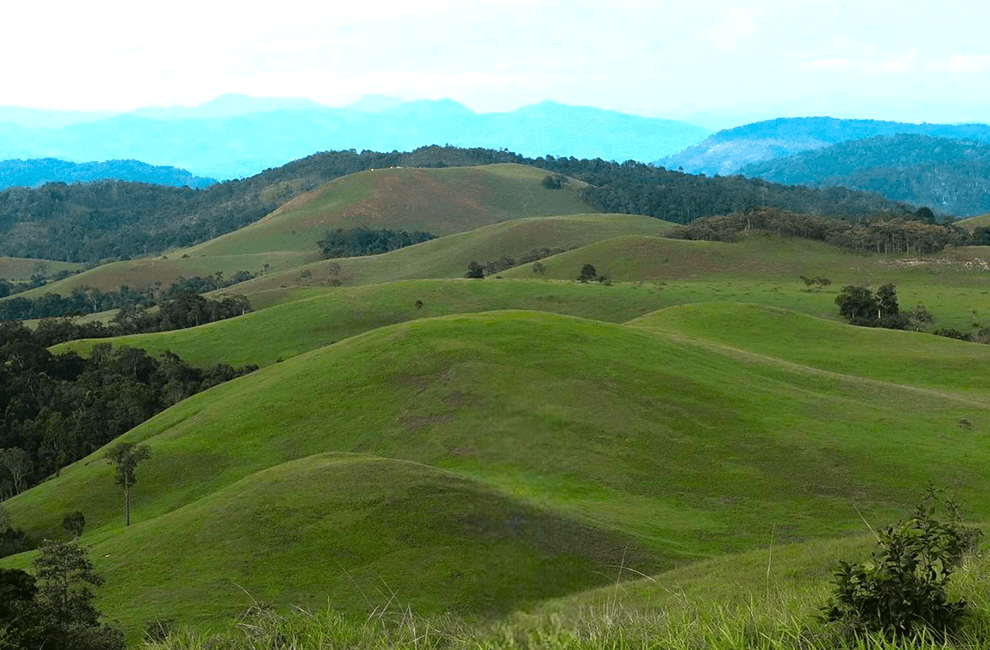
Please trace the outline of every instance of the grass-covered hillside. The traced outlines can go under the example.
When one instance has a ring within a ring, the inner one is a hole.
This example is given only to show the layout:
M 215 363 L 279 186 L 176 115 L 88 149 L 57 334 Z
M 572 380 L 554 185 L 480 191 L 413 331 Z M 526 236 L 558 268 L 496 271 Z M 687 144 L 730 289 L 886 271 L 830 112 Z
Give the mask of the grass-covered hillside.
M 83 539 L 105 580 L 97 604 L 137 642 L 146 621 L 165 618 L 203 633 L 230 628 L 235 617 L 255 601 L 324 612 L 342 630 L 382 622 L 382 608 L 456 623 L 439 637 L 415 634 L 407 647 L 516 647 L 822 648 L 802 642 L 757 645 L 754 639 L 799 638 L 819 605 L 835 560 L 865 553 L 871 541 L 866 525 L 883 526 L 910 512 L 929 483 L 948 489 L 970 522 L 990 522 L 990 480 L 985 451 L 990 436 L 990 392 L 984 380 L 990 347 L 919 332 L 850 327 L 839 319 L 836 298 L 845 285 L 895 284 L 902 311 L 924 303 L 940 326 L 972 332 L 988 327 L 990 255 L 986 247 L 960 247 L 925 256 L 854 254 L 824 243 L 751 231 L 734 243 L 665 239 L 666 223 L 650 217 L 588 212 L 572 180 L 556 191 L 543 186 L 544 172 L 514 164 L 481 168 L 374 170 L 342 178 L 287 204 L 258 223 L 190 249 L 93 269 L 42 290 L 165 284 L 175 277 L 265 270 L 259 277 L 223 290 L 249 296 L 255 312 L 189 329 L 67 343 L 51 351 L 89 354 L 97 342 L 175 353 L 196 366 L 257 364 L 262 369 L 183 400 L 119 438 L 149 446 L 152 455 L 138 466 L 131 526 L 124 526 L 124 498 L 101 449 L 3 504 L 12 524 L 34 538 L 61 537 L 64 514 L 81 510 L 87 523 Z M 439 238 L 378 255 L 322 260 L 315 244 L 328 229 L 358 227 L 433 231 Z M 978 568 L 966 577 L 967 593 L 977 593 L 990 575 Z M 498 267 L 481 280 L 464 277 L 470 261 Z M 3 568 L 30 566 L 31 552 L 0 559 Z M 588 264 L 596 277 L 576 280 Z
M 44 275 L 49 275 L 63 270 L 74 271 L 78 270 L 81 265 L 65 262 L 22 258 L 0 257 L 0 279 L 15 281 L 27 281 L 31 276 L 40 272 Z
M 374 284 L 411 279 L 464 278 L 469 265 L 473 261 L 483 265 L 509 257 L 518 264 L 522 257 L 540 248 L 563 250 L 576 248 L 598 241 L 631 234 L 657 235 L 672 224 L 648 217 L 628 215 L 579 214 L 562 216 L 525 218 L 495 224 L 440 238 L 380 255 L 324 260 L 279 273 L 273 273 L 238 286 L 237 291 L 249 297 L 254 304 L 266 306 L 328 289 L 337 285 L 349 286 Z M 542 277 L 533 274 L 531 265 L 526 265 L 530 278 Z
M 558 190 L 547 189 L 540 184 L 548 172 L 515 164 L 498 164 L 485 166 L 436 169 L 396 168 L 373 170 L 350 175 L 294 199 L 260 221 L 234 232 L 186 250 L 189 255 L 222 255 L 277 251 L 316 251 L 316 243 L 330 229 L 362 226 L 373 229 L 386 228 L 428 232 L 440 236 L 471 230 L 485 225 L 522 217 L 585 213 L 592 210 L 577 194 L 584 184 L 573 180 Z
M 928 480 L 954 489 L 964 510 L 979 521 L 990 517 L 983 456 L 990 405 L 983 389 L 957 386 L 968 374 L 970 386 L 980 386 L 981 371 L 962 357 L 976 346 L 900 332 L 876 331 L 878 350 L 901 349 L 904 364 L 920 364 L 942 345 L 959 347 L 954 380 L 918 387 L 864 373 L 838 373 L 703 338 L 703 332 L 669 334 L 642 320 L 629 326 L 535 312 L 506 311 L 428 319 L 382 328 L 285 361 L 196 396 L 131 431 L 124 439 L 149 444 L 153 456 L 140 467 L 132 527 L 122 527 L 121 496 L 108 467 L 96 454 L 4 505 L 15 522 L 35 535 L 56 533 L 64 511 L 83 510 L 98 567 L 108 578 L 100 602 L 131 630 L 155 615 L 208 625 L 230 617 L 252 597 L 278 603 L 337 607 L 357 614 L 368 607 L 361 594 L 391 589 L 416 610 L 490 614 L 534 605 L 536 600 L 613 582 L 618 564 L 647 574 L 702 558 L 763 546 L 772 529 L 779 544 L 844 535 L 862 529 L 862 519 L 891 520 L 910 507 Z M 833 356 L 858 355 L 859 330 L 843 326 L 850 339 L 833 343 Z M 822 335 L 841 337 L 832 323 L 820 322 Z
M 263 219 L 244 228 L 193 247 L 153 257 L 106 264 L 59 282 L 23 294 L 33 298 L 52 292 L 67 295 L 76 287 L 91 286 L 110 292 L 124 285 L 143 289 L 159 283 L 166 287 L 179 277 L 206 276 L 220 271 L 228 276 L 240 270 L 271 273 L 302 267 L 321 259 L 318 242 L 332 229 L 358 227 L 428 232 L 440 236 L 471 231 L 483 226 L 534 216 L 577 215 L 594 211 L 577 196 L 584 183 L 569 181 L 561 189 L 549 190 L 541 184 L 547 172 L 522 165 L 505 164 L 437 169 L 413 169 L 393 168 L 363 172 L 340 178 L 292 200 Z M 656 232 L 670 224 L 646 217 L 618 215 L 597 225 L 584 226 L 595 217 L 589 214 L 583 220 L 571 225 L 532 226 L 486 248 L 484 243 L 459 251 L 463 254 L 497 254 L 502 248 L 519 255 L 538 245 L 575 246 L 618 234 Z M 385 279 L 460 276 L 470 259 L 426 264 L 426 270 L 386 274 Z M 269 279 L 269 284 L 292 282 L 281 277 Z M 370 270 L 370 281 L 383 281 Z

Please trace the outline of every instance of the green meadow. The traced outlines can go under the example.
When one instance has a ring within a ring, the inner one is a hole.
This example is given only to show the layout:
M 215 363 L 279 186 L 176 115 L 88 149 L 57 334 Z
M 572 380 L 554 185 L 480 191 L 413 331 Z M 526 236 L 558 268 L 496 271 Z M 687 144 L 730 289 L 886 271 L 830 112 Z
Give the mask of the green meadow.
M 130 528 L 123 525 L 123 497 L 100 450 L 2 505 L 15 524 L 37 538 L 61 536 L 62 515 L 80 509 L 87 519 L 84 540 L 105 579 L 98 602 L 137 645 L 146 622 L 172 619 L 182 631 L 158 648 L 263 647 L 262 627 L 302 648 L 666 648 L 674 650 L 841 647 L 816 618 L 837 560 L 866 557 L 877 529 L 909 514 L 929 483 L 947 489 L 970 521 L 985 527 L 990 518 L 990 390 L 984 382 L 990 347 L 917 332 L 856 328 L 839 321 L 835 299 L 843 285 L 896 284 L 902 310 L 924 303 L 940 325 L 969 332 L 988 327 L 990 256 L 983 248 L 959 248 L 924 257 L 853 254 L 816 242 L 752 232 L 734 244 L 663 239 L 668 224 L 647 217 L 590 213 L 572 180 L 561 191 L 542 188 L 544 172 L 514 165 L 473 168 L 375 170 L 340 179 L 292 201 L 254 225 L 181 252 L 106 265 L 45 289 L 67 292 L 76 286 L 153 286 L 175 277 L 266 268 L 265 275 L 227 290 L 249 296 L 254 313 L 191 329 L 64 344 L 53 350 L 87 353 L 98 343 L 174 352 L 196 366 L 258 364 L 262 369 L 189 398 L 126 433 L 121 440 L 150 445 L 151 457 L 139 466 Z M 426 229 L 443 237 L 383 255 L 319 261 L 314 243 L 331 227 Z M 541 246 L 565 251 L 476 281 L 464 278 L 468 263 L 520 257 Z M 969 559 L 954 590 L 986 608 L 989 574 L 985 555 Z M 267 619 L 236 619 L 253 603 L 270 603 Z M 990 628 L 984 611 L 971 629 L 974 649 Z M 575 279 L 587 263 L 608 281 L 583 283 Z M 0 559 L 0 567 L 26 567 L 31 553 Z M 809 288 L 800 276 L 829 278 L 830 286 Z M 858 647 L 898 648 L 876 639 Z M 913 648 L 942 647 L 921 639 Z
M 887 522 L 907 510 L 928 481 L 952 487 L 966 513 L 985 521 L 990 478 L 982 469 L 989 405 L 981 394 L 965 396 L 815 369 L 643 328 L 538 312 L 504 311 L 426 319 L 378 329 L 290 359 L 195 396 L 131 431 L 124 439 L 150 444 L 154 455 L 142 467 L 131 529 L 122 529 L 120 493 L 97 454 L 4 504 L 14 520 L 36 535 L 55 534 L 63 511 L 85 511 L 97 564 L 109 579 L 100 600 L 131 630 L 155 615 L 206 624 L 232 617 L 244 604 L 244 589 L 260 599 L 315 607 L 327 600 L 325 585 L 370 584 L 381 577 L 418 612 L 452 611 L 477 615 L 533 606 L 540 597 L 611 583 L 617 564 L 644 574 L 765 545 L 772 530 L 780 544 L 847 535 L 862 530 L 861 516 Z M 473 516 L 436 520 L 422 512 L 455 512 L 455 507 L 372 495 L 387 485 L 400 490 L 410 467 L 424 467 L 416 481 L 462 480 L 471 499 L 492 498 L 501 505 L 462 504 Z M 428 543 L 406 543 L 420 526 L 455 537 L 470 549 L 491 529 L 508 540 L 505 550 L 490 540 L 480 544 L 498 557 L 459 551 L 448 557 Z M 560 548 L 546 553 L 565 558 L 572 570 L 540 573 L 539 544 L 525 537 L 523 528 L 545 517 Z M 529 584 L 505 568 L 510 565 L 542 586 L 537 597 L 529 587 L 487 602 L 490 576 L 504 574 L 509 585 Z M 329 504 L 299 491 L 324 470 L 340 495 Z M 339 454 L 356 454 L 345 466 L 390 459 L 374 488 L 369 468 L 341 474 Z M 335 608 L 366 611 L 366 604 L 341 585 Z M 382 547 L 390 521 L 400 542 Z M 358 526 L 342 502 L 362 511 Z M 320 564 L 300 559 L 323 548 Z M 386 572 L 392 564 L 419 570 Z M 959 427 L 961 417 L 976 424 L 971 430 Z M 364 499 L 392 508 L 367 508 Z

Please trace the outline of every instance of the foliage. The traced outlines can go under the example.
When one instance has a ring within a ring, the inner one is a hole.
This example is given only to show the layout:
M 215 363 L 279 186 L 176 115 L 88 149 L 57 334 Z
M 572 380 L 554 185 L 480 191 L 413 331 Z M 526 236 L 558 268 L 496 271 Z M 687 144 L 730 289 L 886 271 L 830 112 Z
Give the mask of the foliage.
M 155 414 L 195 393 L 250 371 L 253 366 L 238 370 L 220 364 L 206 371 L 192 367 L 168 351 L 155 359 L 141 350 L 130 348 L 112 349 L 109 344 L 96 344 L 86 360 L 73 353 L 53 355 L 46 348 L 50 340 L 43 328 L 33 333 L 20 323 L 0 323 L 0 489 L 3 496 L 12 496 L 93 451 Z
M 91 330 L 97 335 L 110 336 L 141 331 L 157 331 L 179 328 L 170 324 L 165 316 L 156 317 L 146 312 L 153 307 L 174 311 L 182 307 L 188 307 L 189 296 L 221 289 L 251 279 L 254 275 L 246 271 L 239 271 L 228 279 L 224 279 L 222 273 L 207 277 L 180 278 L 166 288 L 154 287 L 143 290 L 136 290 L 124 285 L 118 291 L 104 292 L 95 287 L 81 286 L 74 288 L 69 297 L 51 293 L 36 298 L 14 297 L 0 302 L 0 320 L 21 320 L 54 318 L 86 314 L 118 309 L 123 310 L 128 318 L 133 318 L 134 314 L 139 314 L 144 321 L 108 332 L 101 331 L 101 326 L 91 326 L 82 330 Z M 237 296 L 226 296 L 218 300 L 202 298 L 214 321 L 251 311 L 245 298 Z
M 115 469 L 115 483 L 123 488 L 125 495 L 125 525 L 130 526 L 130 500 L 131 488 L 136 482 L 136 467 L 141 461 L 150 457 L 150 448 L 146 445 L 137 445 L 127 442 L 119 442 L 106 450 L 104 457 Z
M 935 517 L 940 500 L 930 487 L 925 500 L 907 520 L 883 530 L 877 536 L 877 547 L 870 562 L 860 563 L 842 562 L 835 575 L 834 590 L 824 610 L 827 621 L 843 623 L 853 635 L 878 632 L 890 637 L 909 637 L 924 629 L 940 637 L 952 635 L 967 612 L 966 600 L 950 600 L 946 589 L 953 572 L 960 565 L 964 553 L 974 549 L 981 533 L 963 525 L 953 502 L 948 499 L 944 505 L 949 519 L 942 521 Z
M 76 510 L 68 513 L 63 517 L 62 524 L 63 529 L 67 532 L 74 538 L 80 538 L 85 527 L 85 515 L 80 511 Z
M 350 229 L 339 228 L 326 233 L 323 239 L 317 242 L 324 258 L 337 258 L 373 255 L 385 253 L 436 238 L 432 233 L 417 231 L 410 233 L 404 230 L 395 231 L 386 229 L 374 230 L 364 227 L 358 227 Z
M 0 558 L 4 557 L 25 551 L 31 549 L 31 541 L 24 531 L 14 527 L 7 512 L 0 505 Z
M 849 251 L 902 254 L 927 254 L 937 252 L 949 245 L 976 243 L 964 229 L 950 225 L 927 223 L 915 213 L 899 213 L 877 214 L 859 223 L 845 219 L 833 219 L 769 208 L 752 208 L 722 217 L 710 217 L 696 220 L 690 224 L 668 230 L 664 236 L 680 239 L 735 242 L 739 233 L 754 230 L 768 231 L 778 235 L 794 236 L 829 243 Z
M 529 165 L 590 184 L 580 192 L 583 199 L 603 212 L 642 214 L 684 224 L 703 216 L 727 214 L 760 205 L 824 214 L 867 215 L 880 210 L 905 211 L 913 208 L 871 194 L 839 188 L 816 189 L 778 185 L 755 178 L 694 176 L 642 163 L 548 157 L 528 158 L 505 151 L 429 146 L 406 153 L 387 153 L 343 151 L 318 153 L 246 179 L 228 181 L 199 190 L 117 181 L 107 181 L 79 184 L 52 184 L 33 189 L 13 188 L 0 192 L 0 255 L 43 258 L 77 262 L 127 258 L 202 242 L 259 220 L 289 200 L 339 177 L 365 170 L 392 167 L 439 167 L 510 163 Z
M 890 329 L 905 329 L 908 323 L 908 317 L 900 314 L 894 284 L 888 283 L 878 288 L 875 293 L 866 287 L 850 285 L 845 286 L 835 298 L 835 302 L 839 309 L 840 315 L 853 325 L 873 327 L 882 327 Z
M 91 650 L 124 650 L 123 634 L 115 628 L 99 624 L 100 614 L 93 603 L 96 588 L 103 584 L 103 578 L 96 572 L 86 550 L 77 541 L 56 542 L 44 541 L 32 565 L 37 582 L 37 591 L 31 617 L 32 625 L 23 635 L 29 640 L 28 647 Z
M 985 172 L 990 162 L 990 144 L 921 135 L 898 134 L 861 139 L 745 166 L 739 172 L 746 176 L 756 176 L 772 182 L 817 187 L 841 186 L 856 190 L 874 192 L 892 200 L 936 206 L 941 210 L 960 216 L 978 215 L 990 212 L 990 179 Z
M 589 263 L 585 263 L 576 279 L 581 282 L 587 282 L 595 280 L 598 276 L 595 267 Z
M 473 260 L 468 264 L 468 268 L 465 277 L 472 279 L 480 279 L 484 278 L 484 267 L 478 262 Z

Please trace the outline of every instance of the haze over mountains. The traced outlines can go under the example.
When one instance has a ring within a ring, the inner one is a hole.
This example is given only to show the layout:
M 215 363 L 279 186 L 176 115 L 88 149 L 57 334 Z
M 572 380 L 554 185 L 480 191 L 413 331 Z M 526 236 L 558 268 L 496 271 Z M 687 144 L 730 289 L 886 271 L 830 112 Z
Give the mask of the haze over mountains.
M 814 187 L 840 186 L 877 193 L 889 199 L 924 205 L 962 217 L 990 213 L 990 145 L 972 141 L 916 135 L 901 134 L 892 136 L 880 136 L 847 142 L 743 166 L 738 172 L 745 176 L 762 178 L 776 183 Z
M 720 131 L 676 154 L 656 159 L 656 163 L 672 169 L 682 168 L 685 172 L 724 175 L 738 173 L 743 166 L 796 153 L 823 148 L 832 144 L 880 136 L 907 134 L 983 142 L 990 142 L 990 126 L 983 124 L 948 125 L 944 124 L 917 124 L 885 121 L 840 119 L 825 117 L 805 117 L 801 118 L 782 118 L 754 123 Z
M 0 109 L 0 159 L 31 158 L 58 158 L 74 161 L 136 159 L 150 164 L 180 167 L 198 175 L 222 179 L 245 177 L 322 150 L 350 150 L 405 151 L 432 144 L 509 149 L 525 155 L 539 156 L 547 154 L 613 160 L 649 160 L 679 151 L 709 134 L 706 129 L 682 122 L 545 102 L 504 113 L 479 114 L 452 100 L 422 100 L 398 103 L 390 98 L 373 97 L 344 108 L 330 108 L 305 99 L 269 99 L 227 95 L 193 108 L 152 108 L 111 116 L 95 114 L 34 111 L 25 109 Z

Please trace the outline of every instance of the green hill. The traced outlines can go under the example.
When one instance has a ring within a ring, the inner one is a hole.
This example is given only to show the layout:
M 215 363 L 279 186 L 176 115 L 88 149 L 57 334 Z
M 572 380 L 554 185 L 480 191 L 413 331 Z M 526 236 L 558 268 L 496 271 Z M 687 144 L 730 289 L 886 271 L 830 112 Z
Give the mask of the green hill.
M 600 240 L 628 234 L 655 234 L 672 225 L 649 217 L 630 215 L 578 214 L 574 215 L 517 219 L 443 237 L 381 255 L 324 260 L 289 271 L 267 275 L 237 286 L 237 291 L 249 297 L 255 306 L 266 306 L 327 289 L 332 284 L 339 282 L 345 286 L 364 285 L 412 279 L 447 278 L 463 278 L 470 262 L 475 261 L 484 264 L 508 256 L 517 260 L 536 248 L 575 248 Z M 535 278 L 532 265 L 528 263 L 517 277 Z
M 152 258 L 112 263 L 28 293 L 24 297 L 37 297 L 49 292 L 67 295 L 78 286 L 94 286 L 109 292 L 123 285 L 142 289 L 160 282 L 166 286 L 181 276 L 208 275 L 221 271 L 228 275 L 240 270 L 258 272 L 266 268 L 274 273 L 268 284 L 287 282 L 274 272 L 301 266 L 321 259 L 317 243 L 330 229 L 357 227 L 421 230 L 440 235 L 459 233 L 492 224 L 538 215 L 582 214 L 593 210 L 577 196 L 584 184 L 573 180 L 557 191 L 544 188 L 541 183 L 547 172 L 515 163 L 480 166 L 436 169 L 412 169 L 394 168 L 357 173 L 336 180 L 292 200 L 258 222 L 199 245 Z M 583 234 L 594 217 L 587 215 L 586 221 L 560 226 L 559 240 L 554 226 L 518 232 L 515 242 L 490 242 L 491 250 L 478 243 L 470 253 L 496 253 L 502 244 L 519 256 L 535 246 L 578 246 L 603 237 L 633 232 L 655 232 L 669 224 L 654 219 L 624 215 L 613 217 L 599 234 Z M 418 277 L 451 277 L 450 272 L 433 270 L 434 275 L 403 274 L 394 270 L 384 274 L 391 279 Z M 458 277 L 469 260 L 459 262 Z M 523 240 L 527 235 L 537 238 L 528 245 Z M 626 229 L 620 223 L 637 224 Z M 371 271 L 367 275 L 376 276 L 381 272 Z
M 264 366 L 384 326 L 422 318 L 505 309 L 525 309 L 564 314 L 612 322 L 622 322 L 671 304 L 671 298 L 655 287 L 632 284 L 610 286 L 538 281 L 453 279 L 449 280 L 412 280 L 339 288 L 310 297 L 277 305 L 239 317 L 195 328 L 106 339 L 73 341 L 53 348 L 55 353 L 72 349 L 87 356 L 92 346 L 99 343 L 142 348 L 155 356 L 169 349 L 191 364 L 205 368 L 224 362 L 237 367 L 249 364 Z
M 984 215 L 975 216 L 959 220 L 956 224 L 965 228 L 971 231 L 977 227 L 990 225 L 990 214 L 982 214 Z
M 316 242 L 330 229 L 357 227 L 399 229 L 428 232 L 440 236 L 471 230 L 485 225 L 523 217 L 586 213 L 593 210 L 577 196 L 584 183 L 572 180 L 561 190 L 546 189 L 540 183 L 548 172 L 515 164 L 496 164 L 483 166 L 436 169 L 397 168 L 366 171 L 335 180 L 318 189 L 293 199 L 260 221 L 186 250 L 189 255 L 223 255 L 279 251 L 308 252 L 317 250 Z
M 853 327 L 763 305 L 728 302 L 708 302 L 667 308 L 630 321 L 628 325 L 666 333 L 684 335 L 700 340 L 831 372 L 983 398 L 988 394 L 982 384 L 973 382 L 973 378 L 990 362 L 990 346 L 976 344 L 960 345 L 957 341 L 924 333 Z
M 73 271 L 80 269 L 82 265 L 66 262 L 48 260 L 5 257 L 0 257 L 0 279 L 19 281 L 27 280 L 39 270 L 48 275 L 64 270 Z
M 90 523 L 86 540 L 108 580 L 101 602 L 132 631 L 151 616 L 218 622 L 246 604 L 241 588 L 277 603 L 325 606 L 329 585 L 369 585 L 380 577 L 402 587 L 403 602 L 431 611 L 496 612 L 523 606 L 529 597 L 509 585 L 540 585 L 536 598 L 610 583 L 619 564 L 644 572 L 764 545 L 772 529 L 781 543 L 861 531 L 861 514 L 871 520 L 899 517 L 929 480 L 956 489 L 963 510 L 978 520 L 990 518 L 990 481 L 983 458 L 990 404 L 979 390 L 963 398 L 943 389 L 923 389 L 824 371 L 677 335 L 556 315 L 527 312 L 498 312 L 420 320 L 375 330 L 297 357 L 196 395 L 126 434 L 125 440 L 150 444 L 153 456 L 141 466 L 134 501 L 134 527 L 122 529 L 121 496 L 98 453 L 66 469 L 60 476 L 4 503 L 15 524 L 39 536 L 58 530 L 63 512 L 80 509 Z M 541 559 L 561 554 L 567 568 L 545 573 Z M 844 328 L 852 337 L 836 350 L 854 350 L 859 330 Z M 328 452 L 362 455 L 343 464 Z M 519 515 L 534 528 L 511 530 Z M 458 498 L 450 498 L 444 480 L 457 485 Z M 979 386 L 983 372 L 973 369 L 970 383 Z M 903 332 L 876 332 L 901 341 Z M 349 606 L 360 607 L 341 586 Z

